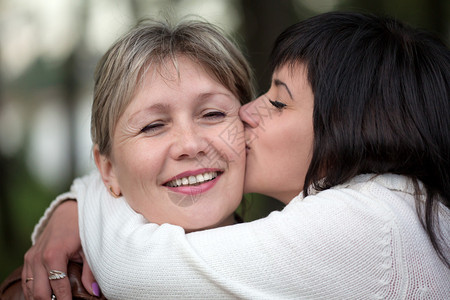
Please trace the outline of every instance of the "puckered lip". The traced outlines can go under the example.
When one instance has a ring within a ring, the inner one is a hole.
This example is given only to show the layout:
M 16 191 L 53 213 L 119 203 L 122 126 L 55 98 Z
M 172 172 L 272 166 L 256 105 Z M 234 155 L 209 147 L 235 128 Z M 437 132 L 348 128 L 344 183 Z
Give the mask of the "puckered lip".
M 245 145 L 245 149 L 247 153 L 251 148 L 250 145 L 251 142 L 246 141 Z
M 215 168 L 201 168 L 201 169 L 185 171 L 185 172 L 180 173 L 169 179 L 164 182 L 163 185 L 167 185 L 171 181 L 185 177 L 194 176 L 208 172 L 218 172 L 216 173 L 221 174 L 225 171 L 223 169 Z

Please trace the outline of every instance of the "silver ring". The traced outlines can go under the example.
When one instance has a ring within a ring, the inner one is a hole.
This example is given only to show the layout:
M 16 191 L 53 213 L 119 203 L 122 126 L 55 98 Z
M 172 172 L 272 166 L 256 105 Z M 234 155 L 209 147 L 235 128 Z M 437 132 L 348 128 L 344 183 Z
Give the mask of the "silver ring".
M 56 296 L 53 294 L 51 296 L 51 300 L 57 300 Z
M 50 281 L 51 280 L 57 280 L 65 278 L 67 276 L 66 273 L 62 272 L 63 271 L 54 270 L 50 270 L 49 272 L 50 276 L 48 277 Z

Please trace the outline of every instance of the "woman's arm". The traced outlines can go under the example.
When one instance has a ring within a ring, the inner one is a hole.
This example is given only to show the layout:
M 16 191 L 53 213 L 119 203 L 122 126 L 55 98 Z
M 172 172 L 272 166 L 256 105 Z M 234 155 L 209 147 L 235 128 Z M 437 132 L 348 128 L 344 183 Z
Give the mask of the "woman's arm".
M 34 229 L 32 236 L 32 242 L 33 246 L 27 251 L 24 257 L 24 266 L 22 270 L 22 288 L 27 299 L 36 298 L 50 299 L 52 291 L 56 295 L 57 299 L 72 299 L 70 286 L 68 278 L 50 281 L 48 279 L 48 270 L 58 270 L 66 273 L 68 261 L 84 262 L 84 258 L 81 247 L 81 241 L 79 236 L 78 223 L 78 212 L 75 193 L 71 191 L 58 196 L 47 209 Z M 95 280 L 87 263 L 83 263 L 82 281 L 86 290 L 93 295 L 99 293 Z M 34 278 L 31 281 L 26 278 Z
M 61 206 L 63 206 L 65 202 L 70 201 L 74 202 L 76 197 L 72 191 L 59 195 L 56 199 L 52 201 L 49 207 L 45 210 L 44 214 L 39 221 L 35 226 L 31 236 L 32 245 L 35 245 L 40 236 L 45 229 L 55 211 Z M 71 212 L 71 216 L 77 216 L 77 207 L 69 205 L 66 207 L 72 207 Z M 74 229 L 73 227 L 69 229 Z
M 377 292 L 383 291 L 382 278 L 389 275 L 389 269 L 373 270 L 385 264 L 391 253 L 389 248 L 391 239 L 389 226 L 393 224 L 388 216 L 379 218 L 370 216 L 373 212 L 341 193 L 330 198 L 315 196 L 305 200 L 295 199 L 281 212 L 275 212 L 266 218 L 252 222 L 186 234 L 181 227 L 165 224 L 159 226 L 148 222 L 128 206 L 126 202 L 109 196 L 106 188 L 98 189 L 102 184 L 100 177 L 87 181 L 79 181 L 75 184 L 78 196 L 80 220 L 80 232 L 87 259 L 107 299 L 190 298 L 251 298 L 264 299 L 324 296 L 338 298 L 378 296 Z
M 83 261 L 80 255 L 81 251 L 81 244 L 79 236 L 78 225 L 77 203 L 74 201 L 65 201 L 53 209 L 51 216 L 46 213 L 46 217 L 44 222 L 40 222 L 40 229 L 32 236 L 36 237 L 33 245 L 26 253 L 24 259 L 24 267 L 22 271 L 22 286 L 27 299 L 36 298 L 51 299 L 51 290 L 60 299 L 71 299 L 70 288 L 70 284 L 67 277 L 59 280 L 48 281 L 48 271 L 53 270 L 58 270 L 67 273 L 68 260 Z M 31 280 L 25 280 L 28 278 L 34 278 Z

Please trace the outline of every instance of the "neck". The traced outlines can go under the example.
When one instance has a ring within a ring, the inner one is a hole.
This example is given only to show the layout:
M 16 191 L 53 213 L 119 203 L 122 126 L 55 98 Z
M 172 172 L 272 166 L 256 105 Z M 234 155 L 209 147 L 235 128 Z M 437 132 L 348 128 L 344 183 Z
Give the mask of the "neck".
M 194 230 L 185 229 L 185 232 L 188 233 L 197 231 L 204 230 L 226 226 L 232 225 L 237 223 L 234 217 L 234 214 L 232 214 L 229 216 L 221 222 L 217 224 L 212 225 L 208 227 L 196 229 Z
M 236 224 L 236 220 L 235 219 L 234 214 L 231 214 L 231 215 L 227 217 L 227 218 L 217 225 L 217 227 L 219 227 L 231 225 Z

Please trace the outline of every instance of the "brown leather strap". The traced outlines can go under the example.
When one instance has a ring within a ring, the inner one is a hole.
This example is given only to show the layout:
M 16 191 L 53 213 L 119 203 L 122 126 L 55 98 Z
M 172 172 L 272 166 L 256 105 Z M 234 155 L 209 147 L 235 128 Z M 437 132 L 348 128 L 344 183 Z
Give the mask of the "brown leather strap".
M 15 270 L 4 280 L 0 286 L 0 300 L 25 300 L 21 284 L 21 276 L 23 265 Z M 85 299 L 89 300 L 100 299 L 107 299 L 102 296 L 100 297 L 96 297 L 91 295 L 87 292 L 82 284 L 81 278 L 82 270 L 82 265 L 74 262 L 70 262 L 68 266 L 68 276 L 71 284 L 72 292 L 72 299 Z
M 0 299 L 5 300 L 25 300 L 21 285 L 21 278 L 22 266 L 15 270 L 4 280 L 0 286 Z

